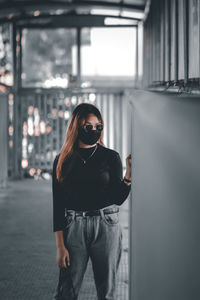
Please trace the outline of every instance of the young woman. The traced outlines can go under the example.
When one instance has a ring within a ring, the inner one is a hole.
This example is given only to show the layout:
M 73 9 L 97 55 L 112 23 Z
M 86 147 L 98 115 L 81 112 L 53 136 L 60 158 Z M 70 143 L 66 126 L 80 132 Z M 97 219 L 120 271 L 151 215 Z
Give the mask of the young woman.
M 122 229 L 119 220 L 119 206 L 125 201 L 129 194 L 131 187 L 131 153 L 126 159 L 126 173 L 122 180 L 122 164 L 120 156 L 117 151 L 105 147 L 102 141 L 104 123 L 100 112 L 96 106 L 88 103 L 82 103 L 76 106 L 68 123 L 65 142 L 60 152 L 55 158 L 53 165 L 52 181 L 53 203 L 53 230 L 56 234 L 57 256 L 57 263 L 60 269 L 67 268 L 69 271 L 74 293 L 69 296 L 65 293 L 63 287 L 57 293 L 54 299 L 77 299 L 89 258 L 91 259 L 98 299 L 101 300 L 116 300 L 116 277 L 122 252 Z

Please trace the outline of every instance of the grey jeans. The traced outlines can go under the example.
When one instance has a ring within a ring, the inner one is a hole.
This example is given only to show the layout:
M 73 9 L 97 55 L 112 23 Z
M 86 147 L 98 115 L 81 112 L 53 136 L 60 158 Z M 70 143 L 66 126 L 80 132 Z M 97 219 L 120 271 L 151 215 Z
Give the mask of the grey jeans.
M 75 294 L 74 299 L 68 299 L 73 300 L 78 298 L 78 296 L 86 269 L 89 257 L 91 260 L 97 294 L 98 300 L 116 300 L 117 274 L 122 252 L 122 229 L 119 220 L 119 212 L 115 212 L 111 214 L 104 214 L 105 207 L 100 210 L 101 216 L 81 216 L 67 215 L 65 229 L 63 233 L 65 246 L 69 252 L 70 262 L 70 271 Z M 115 207 L 117 205 L 110 205 L 109 208 Z

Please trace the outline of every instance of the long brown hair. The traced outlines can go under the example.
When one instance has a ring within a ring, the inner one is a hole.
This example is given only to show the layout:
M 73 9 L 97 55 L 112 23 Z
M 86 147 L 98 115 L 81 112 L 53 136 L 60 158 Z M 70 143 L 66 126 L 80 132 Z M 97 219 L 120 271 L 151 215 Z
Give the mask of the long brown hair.
M 71 116 L 68 122 L 67 127 L 65 141 L 62 147 L 59 157 L 56 169 L 56 176 L 59 182 L 63 182 L 64 178 L 62 172 L 63 163 L 69 158 L 72 158 L 72 163 L 76 152 L 76 150 L 78 146 L 78 129 L 83 123 L 87 118 L 89 114 L 93 114 L 97 117 L 100 122 L 100 123 L 104 125 L 104 122 L 101 114 L 99 110 L 95 105 L 88 103 L 82 103 L 77 105 L 73 111 Z M 103 130 L 102 130 L 98 143 L 104 146 L 104 144 L 102 140 L 103 138 Z

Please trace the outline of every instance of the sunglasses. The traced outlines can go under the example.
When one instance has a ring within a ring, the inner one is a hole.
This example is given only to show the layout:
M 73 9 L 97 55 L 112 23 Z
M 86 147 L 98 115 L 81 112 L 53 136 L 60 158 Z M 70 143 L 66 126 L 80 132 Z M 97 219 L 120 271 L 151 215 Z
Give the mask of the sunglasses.
M 93 127 L 93 125 L 89 124 L 87 124 L 83 126 L 84 130 L 87 132 L 88 132 L 92 131 Z M 103 124 L 97 124 L 96 127 L 97 132 L 98 131 L 102 131 L 103 129 Z

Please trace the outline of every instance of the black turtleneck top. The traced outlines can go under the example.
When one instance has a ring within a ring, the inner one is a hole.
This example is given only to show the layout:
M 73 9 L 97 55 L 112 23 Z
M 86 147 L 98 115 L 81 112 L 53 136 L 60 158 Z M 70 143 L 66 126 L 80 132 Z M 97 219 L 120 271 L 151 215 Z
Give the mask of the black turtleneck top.
M 77 156 L 69 174 L 64 179 L 63 183 L 58 182 L 56 175 L 56 168 L 58 160 L 60 154 L 56 155 L 53 163 L 52 180 L 53 208 L 53 231 L 64 230 L 65 209 L 82 210 L 84 211 L 89 210 L 95 210 L 114 204 L 120 205 L 125 201 L 129 194 L 132 185 L 128 185 L 123 181 L 122 164 L 120 156 L 118 152 L 108 148 L 98 143 L 97 144 L 97 148 L 93 155 L 89 158 L 96 146 L 88 148 L 83 148 L 79 147 L 77 150 Z M 67 167 L 63 165 L 63 176 L 67 168 Z M 86 159 L 86 164 L 81 158 Z

